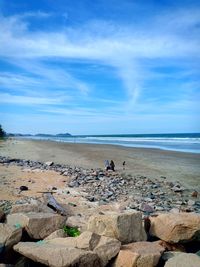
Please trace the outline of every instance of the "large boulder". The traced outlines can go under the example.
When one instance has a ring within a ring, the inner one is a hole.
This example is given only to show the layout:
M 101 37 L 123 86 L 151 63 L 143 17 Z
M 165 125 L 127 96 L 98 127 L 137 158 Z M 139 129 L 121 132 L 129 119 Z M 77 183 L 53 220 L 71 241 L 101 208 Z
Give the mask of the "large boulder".
M 200 257 L 197 255 L 190 253 L 179 253 L 179 254 L 171 258 L 165 263 L 164 267 L 200 267 Z
M 28 213 L 24 214 L 20 213 L 15 213 L 17 214 L 12 214 L 7 216 L 7 223 L 10 225 L 14 225 L 19 224 L 23 227 L 24 227 L 30 237 L 36 239 L 43 239 L 49 235 L 56 230 L 61 228 L 64 225 L 66 218 L 62 216 L 56 214 L 48 213 Z
M 134 242 L 136 243 L 131 243 L 127 245 L 123 245 L 114 263 L 113 262 L 113 267 L 142 267 L 153 267 L 157 266 L 158 263 L 161 256 L 164 251 L 164 247 L 160 246 L 158 242 Z
M 170 213 L 166 214 L 161 214 L 156 217 L 150 217 L 151 224 L 150 231 L 150 235 L 155 236 L 167 242 L 172 243 L 185 242 L 190 241 L 196 239 L 196 240 L 200 240 L 200 215 L 196 214 L 189 213 L 185 213 L 173 214 Z
M 45 240 L 40 242 L 34 243 L 27 243 L 29 242 L 24 243 L 20 242 L 17 246 L 13 247 L 16 251 L 33 260 L 45 264 L 45 261 L 52 252 L 54 247 L 55 249 L 53 256 L 56 258 L 63 254 L 63 262 L 66 262 L 65 258 L 70 257 L 68 254 L 77 252 L 77 257 L 80 257 L 82 255 L 81 252 L 89 252 L 94 253 L 90 255 L 96 255 L 96 261 L 94 257 L 94 262 L 98 265 L 92 265 L 93 259 L 84 266 L 102 266 L 100 267 L 106 266 L 109 261 L 118 254 L 121 244 L 118 240 L 112 238 L 101 236 L 88 231 L 83 233 L 78 237 L 57 238 L 49 240 Z M 70 259 L 70 261 L 66 263 L 68 264 L 62 266 L 73 266 Z M 80 264 L 78 258 L 77 258 L 75 263 Z M 41 249 L 41 253 L 39 252 L 38 245 Z M 87 257 L 90 257 L 89 253 Z M 82 266 L 81 264 L 76 266 Z M 65 250 L 65 256 L 64 255 Z
M 15 244 L 16 244 L 21 240 L 22 232 L 22 228 L 18 228 L 14 226 L 12 226 L 5 224 L 0 224 L 0 255 L 1 253 L 2 252 L 8 250 Z
M 24 204 L 14 204 L 11 209 L 10 213 L 19 213 L 34 212 L 39 212 L 39 205 L 35 204 L 37 203 L 32 204 L 26 203 Z
M 128 243 L 138 241 L 145 241 L 147 237 L 142 223 L 142 214 L 139 212 L 134 211 L 136 212 L 129 212 L 123 213 L 111 212 L 107 213 L 104 215 L 94 215 L 89 218 L 88 225 L 88 230 L 98 234 L 117 239 L 123 243 L 125 244 Z
M 94 251 L 98 255 L 101 260 L 102 266 L 106 266 L 109 261 L 118 254 L 119 251 L 121 246 L 121 242 L 116 239 L 99 235 L 88 231 L 87 231 L 83 233 L 78 237 L 77 238 L 77 247 L 82 249 L 86 249 Z
M 65 238 L 59 238 L 53 239 L 49 242 L 54 245 L 59 244 L 57 245 L 62 244 L 67 247 L 72 247 L 76 248 L 95 252 L 99 257 L 101 261 L 101 266 L 106 266 L 109 261 L 118 254 L 119 251 L 121 246 L 121 242 L 113 238 L 98 235 L 89 231 L 85 231 L 87 232 L 84 232 L 79 236 L 75 238 L 71 237 Z
M 18 252 L 36 262 L 39 262 L 48 266 L 55 267 L 71 267 L 76 266 L 83 267 L 87 266 L 88 267 L 101 267 L 101 264 L 99 258 L 96 253 L 71 247 L 66 246 L 61 243 L 55 245 L 51 243 L 46 241 L 45 243 L 21 242 L 14 246 L 14 249 Z

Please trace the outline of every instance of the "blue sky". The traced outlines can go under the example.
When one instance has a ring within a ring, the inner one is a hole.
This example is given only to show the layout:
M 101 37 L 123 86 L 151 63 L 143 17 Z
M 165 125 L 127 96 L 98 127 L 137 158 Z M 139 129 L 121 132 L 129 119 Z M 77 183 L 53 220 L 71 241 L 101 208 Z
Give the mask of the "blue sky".
M 0 0 L 0 123 L 7 132 L 36 133 L 57 133 L 68 132 L 72 134 L 159 133 L 192 132 L 200 132 L 200 89 L 200 1 L 187 0 L 153 0 L 92 0 Z

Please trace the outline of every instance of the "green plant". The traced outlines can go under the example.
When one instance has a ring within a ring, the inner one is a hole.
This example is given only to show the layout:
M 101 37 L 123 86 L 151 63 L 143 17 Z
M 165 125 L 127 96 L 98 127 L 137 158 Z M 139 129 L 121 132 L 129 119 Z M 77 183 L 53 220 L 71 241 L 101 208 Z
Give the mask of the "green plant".
M 76 237 L 80 235 L 81 232 L 79 231 L 77 227 L 72 227 L 64 226 L 63 228 L 64 232 L 68 234 L 68 236 L 72 237 Z

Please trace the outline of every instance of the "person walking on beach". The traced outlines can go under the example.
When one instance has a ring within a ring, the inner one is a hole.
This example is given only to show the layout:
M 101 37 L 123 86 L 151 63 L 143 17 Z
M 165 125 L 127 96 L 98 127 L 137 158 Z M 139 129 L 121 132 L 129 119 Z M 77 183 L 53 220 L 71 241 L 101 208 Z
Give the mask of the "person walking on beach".
M 108 160 L 105 160 L 105 169 L 107 172 L 110 168 L 110 165 Z
M 124 160 L 123 165 L 123 170 L 125 170 L 125 168 L 126 162 Z
M 115 171 L 115 165 L 113 160 L 111 160 L 110 163 L 110 167 L 112 171 Z

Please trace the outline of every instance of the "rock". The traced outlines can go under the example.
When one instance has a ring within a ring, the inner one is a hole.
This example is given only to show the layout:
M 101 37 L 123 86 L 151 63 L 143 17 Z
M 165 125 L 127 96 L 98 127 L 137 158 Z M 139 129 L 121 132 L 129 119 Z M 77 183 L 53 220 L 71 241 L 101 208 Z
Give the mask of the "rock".
M 104 215 L 94 215 L 89 218 L 88 225 L 88 230 L 98 234 L 117 239 L 123 243 L 128 243 L 136 241 L 143 241 L 147 239 L 146 234 L 142 224 L 142 214 L 139 212 L 131 212 L 121 213 L 111 212 Z
M 94 251 L 98 255 L 101 260 L 102 266 L 106 266 L 109 261 L 118 254 L 119 251 L 121 246 L 121 242 L 113 238 L 98 235 L 89 231 L 87 231 L 83 233 L 78 237 L 77 238 L 77 248 L 85 249 Z
M 150 217 L 151 223 L 150 231 L 150 235 L 155 236 L 167 242 L 172 243 L 184 242 L 188 242 L 192 240 L 200 240 L 200 215 L 196 214 L 189 213 L 184 213 L 174 214 L 170 213 L 168 214 L 161 214 L 156 217 Z
M 44 163 L 48 166 L 52 166 L 54 163 L 51 161 L 49 161 Z
M 159 242 L 134 242 L 136 243 L 132 243 L 125 245 L 123 245 L 113 265 L 113 267 L 130 267 L 134 266 L 141 267 L 152 267 L 157 266 L 158 263 L 162 253 L 164 252 L 164 248 L 157 243 Z
M 22 228 L 8 225 L 9 224 L 0 224 L 0 255 L 3 250 L 9 250 L 12 246 L 16 244 L 21 240 L 22 232 Z
M 7 223 L 10 225 L 21 224 L 25 229 L 31 238 L 38 239 L 42 239 L 46 237 L 56 230 L 60 229 L 64 224 L 65 220 L 65 217 L 56 214 L 48 213 L 19 213 L 15 213 L 17 214 L 12 214 L 7 216 Z
M 19 213 L 34 212 L 39 212 L 40 210 L 39 206 L 35 204 L 16 204 L 18 205 L 13 205 L 11 211 L 10 210 L 11 215 L 13 213 Z
M 162 258 L 165 262 L 166 261 L 173 257 L 174 257 L 182 253 L 183 252 L 177 251 L 167 251 L 163 253 Z
M 142 203 L 140 207 L 140 210 L 144 211 L 146 213 L 151 213 L 155 211 L 153 207 L 145 203 Z
M 179 254 L 169 259 L 164 266 L 165 267 L 195 267 L 199 267 L 200 265 L 200 257 L 194 254 L 190 253 L 179 253 Z
M 85 218 L 77 215 L 73 216 L 71 216 L 67 218 L 66 225 L 70 227 L 75 227 L 79 228 L 82 232 L 83 231 L 87 229 L 87 223 Z
M 192 206 L 195 205 L 195 201 L 193 200 L 188 200 L 188 206 Z
M 177 193 L 180 192 L 182 192 L 186 189 L 178 185 L 175 185 L 175 186 L 170 189 Z
M 75 248 L 71 247 L 68 247 L 61 243 L 55 244 L 50 243 L 51 240 L 47 241 L 39 242 L 36 243 L 30 242 L 21 242 L 14 246 L 14 250 L 23 255 L 33 260 L 34 261 L 39 262 L 48 266 L 55 267 L 70 267 L 74 266 L 85 267 L 85 266 L 90 267 L 101 267 L 100 260 L 96 253 Z
M 106 266 L 110 260 L 116 256 L 119 253 L 121 245 L 121 244 L 122 243 L 117 240 L 116 239 L 103 236 L 102 235 L 99 242 L 93 251 L 97 253 L 97 254 L 101 260 L 102 266 Z
M 59 229 L 55 231 L 45 238 L 45 240 L 48 240 L 58 238 L 63 238 L 68 236 L 67 233 L 65 233 L 63 229 Z
M 45 240 L 38 243 L 37 241 L 37 244 L 41 244 L 42 248 L 45 248 L 49 250 L 49 247 L 55 247 L 55 249 L 62 247 L 70 249 L 77 249 L 78 252 L 79 250 L 86 251 L 92 251 L 98 256 L 101 267 L 106 266 L 109 261 L 114 257 L 116 256 L 120 249 L 121 245 L 121 244 L 118 240 L 111 238 L 103 236 L 87 231 L 78 236 L 79 237 L 56 238 L 52 239 L 46 238 Z M 22 254 L 28 257 L 30 257 L 26 254 L 22 253 L 22 250 L 21 252 Z M 43 263 L 40 259 L 39 262 Z M 33 259 L 32 257 L 29 258 Z M 40 258 L 41 260 L 41 255 Z

